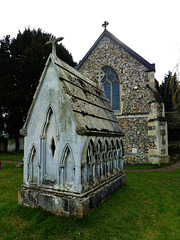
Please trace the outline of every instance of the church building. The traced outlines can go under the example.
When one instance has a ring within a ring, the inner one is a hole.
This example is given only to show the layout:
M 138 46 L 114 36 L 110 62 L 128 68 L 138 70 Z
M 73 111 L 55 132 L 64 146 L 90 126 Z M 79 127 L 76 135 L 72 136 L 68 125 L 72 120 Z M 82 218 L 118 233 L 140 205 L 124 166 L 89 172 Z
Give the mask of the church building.
M 110 195 L 125 184 L 126 180 L 123 168 L 123 145 L 122 138 L 124 135 L 104 92 L 96 82 L 85 77 L 75 69 L 71 67 L 56 56 L 56 42 L 62 38 L 50 40 L 53 47 L 43 72 L 25 123 L 20 132 L 24 137 L 24 171 L 23 184 L 18 194 L 19 204 L 24 206 L 33 207 L 39 207 L 59 215 L 82 217 L 93 209 Z
M 164 104 L 158 93 L 157 86 L 157 82 L 154 77 L 155 71 L 155 64 L 151 64 L 130 48 L 118 39 L 106 29 L 108 23 L 106 22 L 102 25 L 106 28 L 80 62 L 77 68 L 84 75 L 89 78 L 103 90 L 104 90 L 118 121 L 120 126 L 125 134 L 124 149 L 125 147 L 125 161 L 127 164 L 148 163 L 156 164 L 169 163 L 168 148 L 167 123 L 165 117 Z

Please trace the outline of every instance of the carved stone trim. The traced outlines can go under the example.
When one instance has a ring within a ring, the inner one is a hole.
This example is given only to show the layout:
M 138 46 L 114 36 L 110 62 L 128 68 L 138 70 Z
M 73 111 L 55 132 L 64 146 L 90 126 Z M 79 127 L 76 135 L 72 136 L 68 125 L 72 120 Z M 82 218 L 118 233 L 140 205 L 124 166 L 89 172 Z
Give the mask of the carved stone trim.
M 27 129 L 23 128 L 21 129 L 20 130 L 20 134 L 25 137 L 26 135 L 27 137 Z
M 100 70 L 95 74 L 95 78 L 98 82 L 98 83 L 102 81 L 102 80 L 106 74 L 107 73 L 105 73 L 101 70 Z

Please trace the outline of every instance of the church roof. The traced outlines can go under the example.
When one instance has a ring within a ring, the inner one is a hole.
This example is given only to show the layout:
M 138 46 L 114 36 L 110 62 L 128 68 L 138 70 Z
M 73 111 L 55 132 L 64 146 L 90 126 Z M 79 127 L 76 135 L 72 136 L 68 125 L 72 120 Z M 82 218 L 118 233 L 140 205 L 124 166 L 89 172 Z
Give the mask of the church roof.
M 101 40 L 104 36 L 108 37 L 117 44 L 119 45 L 119 47 L 123 49 L 140 62 L 145 66 L 146 66 L 148 72 L 149 71 L 155 71 L 155 64 L 151 64 L 138 54 L 126 45 L 112 34 L 106 29 L 103 32 L 90 49 L 86 54 L 83 59 L 82 59 L 77 67 L 77 70 L 82 65 Z
M 75 69 L 71 67 L 67 64 L 61 60 L 54 54 L 50 54 L 48 59 L 40 81 L 39 85 L 35 94 L 33 102 L 29 111 L 27 119 L 25 124 L 23 128 L 25 129 L 35 101 L 36 101 L 41 84 L 44 78 L 44 74 L 46 74 L 46 70 L 51 60 L 55 69 L 59 79 L 62 83 L 62 84 L 66 98 L 77 124 L 76 129 L 77 133 L 81 135 L 89 135 L 124 136 L 117 121 L 113 111 L 105 94 L 94 82 L 84 76 Z

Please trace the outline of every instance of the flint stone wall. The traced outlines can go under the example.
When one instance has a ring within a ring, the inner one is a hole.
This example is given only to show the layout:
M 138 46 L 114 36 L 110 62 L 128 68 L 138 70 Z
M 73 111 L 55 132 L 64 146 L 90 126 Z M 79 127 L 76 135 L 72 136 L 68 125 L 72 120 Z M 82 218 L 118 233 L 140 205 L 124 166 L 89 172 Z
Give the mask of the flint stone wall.
M 150 94 L 146 86 L 149 81 L 149 76 L 146 67 L 134 58 L 128 53 L 113 41 L 105 36 L 103 38 L 78 70 L 88 77 L 92 80 L 96 82 L 95 76 L 97 72 L 107 65 L 111 67 L 115 70 L 119 77 L 120 81 L 120 90 L 121 106 L 120 111 L 114 111 L 122 128 L 125 134 L 124 146 L 125 150 L 125 163 L 129 163 L 133 164 L 140 163 L 147 163 L 148 161 L 147 153 L 150 145 L 156 145 L 153 137 L 148 135 L 148 128 L 147 126 L 148 116 L 150 109 L 149 100 Z
M 124 141 L 122 141 L 126 144 L 124 146 L 125 156 L 125 160 L 126 164 L 130 164 L 147 163 L 148 161 L 148 150 L 149 148 L 154 149 L 156 149 L 156 143 L 155 145 L 156 137 L 154 136 L 150 136 L 148 135 L 148 131 L 149 129 L 147 125 L 147 120 L 149 120 L 145 117 L 142 117 L 120 118 L 117 116 L 120 126 L 125 134 Z

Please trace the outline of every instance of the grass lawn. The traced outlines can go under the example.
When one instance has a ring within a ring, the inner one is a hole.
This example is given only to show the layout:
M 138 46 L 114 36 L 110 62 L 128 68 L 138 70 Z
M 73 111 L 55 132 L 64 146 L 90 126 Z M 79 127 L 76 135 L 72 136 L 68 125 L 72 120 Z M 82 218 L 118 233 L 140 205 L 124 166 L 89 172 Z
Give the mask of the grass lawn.
M 23 151 L 20 151 L 16 152 L 0 152 L 0 160 L 9 161 L 18 161 L 22 162 L 23 160 Z
M 44 240 L 49 239 L 53 240 L 60 239 L 66 240 L 71 239 L 96 240 L 103 239 L 111 239 L 115 240 L 119 239 L 126 240 L 146 239 L 151 240 L 180 240 L 180 170 L 176 170 L 167 172 L 127 172 L 127 183 L 124 188 L 120 189 L 103 203 L 98 206 L 92 214 L 87 216 L 82 219 L 77 219 L 73 217 L 68 218 L 57 216 L 39 209 L 31 209 L 24 207 L 18 206 L 17 201 L 17 192 L 22 183 L 22 168 L 16 168 L 15 164 L 2 163 L 2 168 L 0 171 L 0 239 L 11 239 L 15 240 L 34 239 L 40 239 Z
M 152 165 L 153 164 L 141 164 L 131 165 L 125 166 L 125 168 L 123 169 L 128 170 L 141 170 L 156 169 L 168 167 L 172 165 L 171 163 L 167 164 L 164 164 L 160 165 L 156 164 Z

